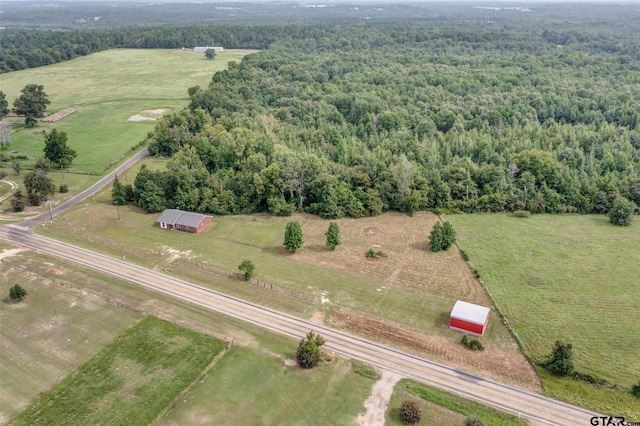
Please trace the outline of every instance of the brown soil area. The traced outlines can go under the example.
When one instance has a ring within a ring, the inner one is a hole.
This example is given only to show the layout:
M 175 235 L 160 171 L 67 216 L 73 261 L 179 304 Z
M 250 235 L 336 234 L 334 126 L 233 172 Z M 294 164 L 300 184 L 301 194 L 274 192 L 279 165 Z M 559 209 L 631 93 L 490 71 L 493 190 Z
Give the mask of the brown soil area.
M 71 114 L 76 111 L 75 109 L 71 108 L 66 108 L 42 119 L 41 121 L 44 122 L 55 122 L 60 120 Z
M 482 287 L 475 278 L 456 247 L 446 252 L 434 253 L 428 249 L 428 238 L 433 225 L 439 219 L 434 213 L 418 212 L 412 217 L 399 213 L 390 212 L 378 216 L 359 219 L 342 219 L 336 220 L 340 228 L 341 239 L 344 243 L 340 245 L 332 252 L 322 245 L 305 245 L 294 257 L 306 262 L 342 270 L 354 275 L 370 278 L 390 288 L 397 287 L 412 287 L 430 293 L 463 299 L 469 302 L 491 306 Z M 325 234 L 328 224 L 326 220 L 310 215 L 302 215 L 305 241 L 325 242 Z M 382 252 L 387 256 L 368 260 L 365 255 L 369 248 Z
M 488 345 L 484 351 L 471 351 L 455 340 L 439 336 L 421 334 L 392 323 L 367 317 L 361 314 L 343 309 L 331 312 L 330 321 L 331 325 L 347 330 L 353 333 L 386 343 L 391 343 L 417 355 L 496 380 L 520 386 L 533 391 L 541 391 L 540 382 L 533 369 L 520 353 L 504 351 Z

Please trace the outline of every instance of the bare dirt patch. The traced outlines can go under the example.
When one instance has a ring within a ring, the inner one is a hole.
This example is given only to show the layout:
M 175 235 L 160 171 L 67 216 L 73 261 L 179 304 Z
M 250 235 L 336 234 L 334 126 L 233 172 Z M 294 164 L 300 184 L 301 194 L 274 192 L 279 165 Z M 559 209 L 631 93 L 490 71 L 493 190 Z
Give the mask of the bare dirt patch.
M 43 122 L 55 122 L 60 120 L 75 112 L 76 110 L 72 108 L 67 108 L 46 117 L 41 120 Z
M 389 288 L 400 287 L 410 287 L 441 295 L 463 299 L 472 303 L 491 306 L 484 291 L 467 266 L 456 247 L 446 252 L 434 253 L 426 249 L 429 234 L 438 217 L 431 213 L 421 212 L 412 217 L 399 213 L 390 212 L 379 216 L 359 219 L 342 219 L 336 220 L 340 228 L 342 244 L 333 251 L 302 250 L 293 256 L 306 262 L 340 270 L 377 281 Z M 305 214 L 303 224 L 305 241 L 324 241 L 327 224 L 325 220 Z M 365 254 L 370 247 L 385 254 L 369 261 Z
M 399 374 L 384 370 L 381 373 L 381 378 L 373 386 L 371 395 L 367 399 L 364 404 L 367 411 L 356 418 L 356 423 L 361 426 L 384 426 L 385 422 L 385 413 L 395 386 L 398 381 L 402 378 Z
M 157 108 L 155 109 L 150 109 L 144 110 L 130 117 L 129 117 L 128 121 L 134 122 L 147 121 L 155 121 L 162 117 L 164 114 L 170 110 L 170 108 Z
M 464 347 L 456 340 L 440 336 L 428 335 L 417 332 L 387 321 L 381 321 L 352 311 L 336 310 L 331 313 L 330 320 L 331 324 L 354 333 L 378 340 L 398 345 L 415 354 L 421 356 L 497 380 L 521 386 L 534 391 L 540 391 L 540 382 L 533 369 L 522 355 L 516 352 L 509 352 L 494 347 L 488 344 L 483 352 L 471 351 Z

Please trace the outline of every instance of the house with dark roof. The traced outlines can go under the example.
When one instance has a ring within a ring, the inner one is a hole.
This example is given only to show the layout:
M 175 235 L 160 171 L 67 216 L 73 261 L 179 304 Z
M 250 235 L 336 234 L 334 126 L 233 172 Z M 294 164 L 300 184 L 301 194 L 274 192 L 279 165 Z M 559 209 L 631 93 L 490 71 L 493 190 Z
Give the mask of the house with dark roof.
M 176 209 L 166 209 L 156 221 L 162 229 L 174 229 L 186 232 L 197 233 L 204 229 L 212 223 L 212 217 L 196 213 L 188 212 Z

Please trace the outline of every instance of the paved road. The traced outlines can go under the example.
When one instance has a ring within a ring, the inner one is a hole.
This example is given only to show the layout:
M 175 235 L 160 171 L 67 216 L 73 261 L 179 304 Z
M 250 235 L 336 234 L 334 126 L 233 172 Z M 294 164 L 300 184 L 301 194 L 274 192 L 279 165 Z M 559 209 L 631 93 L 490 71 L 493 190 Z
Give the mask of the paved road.
M 572 405 L 490 380 L 433 362 L 332 328 L 319 325 L 270 309 L 207 289 L 173 277 L 94 252 L 43 237 L 34 235 L 20 228 L 11 226 L 0 226 L 0 238 L 51 255 L 86 266 L 147 288 L 267 329 L 299 340 L 310 330 L 321 334 L 327 341 L 324 349 L 332 351 L 437 387 L 442 388 L 529 419 L 533 424 L 550 425 L 588 425 L 591 417 L 599 414 Z
M 149 154 L 148 148 L 145 148 L 126 161 L 114 171 L 108 174 L 87 190 L 66 201 L 48 212 L 44 213 L 32 218 L 26 220 L 18 225 L 25 228 L 29 228 L 39 223 L 51 218 L 64 211 L 75 204 L 80 202 L 93 195 L 113 180 L 115 175 L 120 175 L 139 160 Z

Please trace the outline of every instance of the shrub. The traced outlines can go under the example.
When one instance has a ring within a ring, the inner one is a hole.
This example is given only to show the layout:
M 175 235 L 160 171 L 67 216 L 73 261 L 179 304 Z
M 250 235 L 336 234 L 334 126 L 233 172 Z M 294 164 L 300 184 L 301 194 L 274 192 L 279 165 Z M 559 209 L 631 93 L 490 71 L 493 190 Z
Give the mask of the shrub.
M 42 196 L 39 194 L 34 192 L 30 192 L 27 196 L 29 204 L 33 206 L 39 206 L 42 202 Z
M 10 288 L 9 295 L 10 300 L 16 302 L 18 302 L 24 299 L 24 298 L 27 294 L 26 290 L 19 285 L 17 284 Z
M 480 340 L 476 339 L 470 339 L 466 336 L 468 335 L 463 335 L 461 342 L 463 345 L 469 349 L 473 350 L 477 350 L 481 351 L 484 350 L 484 347 Z
M 519 218 L 529 218 L 531 215 L 532 214 L 528 211 L 524 210 L 519 210 L 514 212 L 513 216 Z
M 639 399 L 640 399 L 640 382 L 639 380 L 638 384 L 634 385 L 631 390 L 631 394 L 635 397 Z
M 623 197 L 617 197 L 614 201 L 611 209 L 609 213 L 610 222 L 615 225 L 622 226 L 627 226 L 631 225 L 633 214 L 636 207 L 634 203 L 630 201 Z
M 300 341 L 296 352 L 296 360 L 299 367 L 305 369 L 309 369 L 314 367 L 319 363 L 321 353 L 320 348 L 325 342 L 324 338 L 310 331 L 305 338 Z
M 430 241 L 430 247 L 433 252 L 437 252 L 443 250 L 448 250 L 455 241 L 456 239 L 456 233 L 452 225 L 448 222 L 444 222 L 444 224 L 440 224 L 440 222 L 436 222 L 434 225 L 429 237 Z
M 485 425 L 479 418 L 475 417 L 468 417 L 465 421 L 464 425 L 467 426 L 483 426 Z
M 371 248 L 367 251 L 366 256 L 367 257 L 372 258 L 376 258 L 377 256 L 377 255 L 376 251 L 372 248 Z
M 417 402 L 413 400 L 409 399 L 405 399 L 402 403 L 400 409 L 400 419 L 403 423 L 408 424 L 413 424 L 417 423 L 421 420 L 422 414 L 421 410 Z
M 244 280 L 246 281 L 250 280 L 253 275 L 255 267 L 252 261 L 248 260 L 243 260 L 241 264 L 238 267 L 239 271 L 244 274 L 243 275 Z
M 13 198 L 11 200 L 11 204 L 14 212 L 19 212 L 23 211 L 25 207 L 25 203 L 24 198 L 21 191 L 17 190 L 14 194 Z
M 557 340 L 554 345 L 554 348 L 544 365 L 552 374 L 563 377 L 571 374 L 574 368 L 572 359 L 573 353 L 571 343 L 560 341 L 562 340 Z
M 59 188 L 59 192 L 62 193 L 68 193 L 69 191 L 68 185 L 66 184 L 61 184 Z
M 469 257 L 467 253 L 463 250 L 461 250 L 461 253 L 464 260 L 468 262 L 469 261 Z

